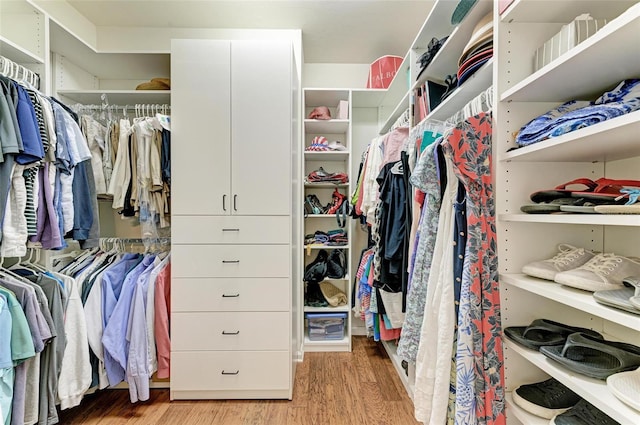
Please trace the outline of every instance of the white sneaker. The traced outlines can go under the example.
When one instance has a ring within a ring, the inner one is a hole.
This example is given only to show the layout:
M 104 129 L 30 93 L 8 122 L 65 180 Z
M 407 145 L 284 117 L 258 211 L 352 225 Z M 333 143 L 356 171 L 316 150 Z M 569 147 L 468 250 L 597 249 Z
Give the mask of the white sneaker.
M 558 273 L 555 278 L 555 282 L 565 285 L 589 291 L 609 290 L 622 288 L 624 285 L 622 281 L 629 276 L 640 275 L 640 261 L 636 258 L 631 258 L 620 256 L 610 253 L 603 253 L 595 256 L 589 261 L 576 269 Z
M 596 254 L 583 248 L 578 248 L 568 244 L 558 244 L 559 253 L 550 259 L 532 262 L 523 267 L 522 272 L 530 276 L 553 281 L 557 273 L 577 268 L 591 260 Z

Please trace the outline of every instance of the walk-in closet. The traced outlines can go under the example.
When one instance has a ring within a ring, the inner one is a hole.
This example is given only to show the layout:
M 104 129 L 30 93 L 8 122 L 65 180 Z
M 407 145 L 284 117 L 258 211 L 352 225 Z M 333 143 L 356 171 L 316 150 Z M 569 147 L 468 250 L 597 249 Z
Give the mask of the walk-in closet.
M 109 424 L 472 425 L 640 425 L 640 251 L 635 241 L 640 237 L 640 3 L 636 0 L 584 0 L 234 1 L 0 0 L 0 425 Z

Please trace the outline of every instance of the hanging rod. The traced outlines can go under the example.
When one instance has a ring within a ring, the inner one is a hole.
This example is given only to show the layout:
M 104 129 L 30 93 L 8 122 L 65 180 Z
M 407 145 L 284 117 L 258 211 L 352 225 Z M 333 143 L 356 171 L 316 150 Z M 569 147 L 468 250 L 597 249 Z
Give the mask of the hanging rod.
M 40 75 L 23 66 L 16 63 L 5 57 L 0 55 L 0 74 L 19 82 L 24 82 L 29 84 L 37 90 L 39 90 L 40 84 Z

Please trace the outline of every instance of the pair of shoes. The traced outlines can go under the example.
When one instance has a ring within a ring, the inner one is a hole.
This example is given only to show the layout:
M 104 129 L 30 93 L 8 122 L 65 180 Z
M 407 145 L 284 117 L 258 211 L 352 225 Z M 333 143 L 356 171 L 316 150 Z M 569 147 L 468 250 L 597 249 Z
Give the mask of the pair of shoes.
M 585 400 L 581 399 L 575 406 L 563 413 L 556 416 L 551 419 L 550 424 L 555 425 L 619 425 L 619 423 L 611 418 L 607 415 Z
M 529 326 L 512 326 L 504 329 L 505 335 L 515 342 L 527 348 L 538 350 L 543 346 L 547 346 L 564 345 L 569 335 L 580 332 L 599 339 L 603 339 L 602 335 L 595 331 L 580 327 L 576 327 L 546 319 L 534 319 Z
M 522 385 L 515 389 L 512 394 L 514 404 L 526 411 L 539 417 L 550 419 L 559 414 L 563 413 L 577 404 L 582 399 L 578 395 L 562 384 L 553 377 L 544 381 L 536 383 Z
M 305 214 L 312 214 L 316 215 L 321 214 L 325 214 L 325 207 L 321 204 L 319 200 L 315 194 L 308 194 L 305 199 Z
M 596 253 L 582 248 L 578 248 L 568 244 L 559 244 L 558 249 L 559 253 L 550 259 L 529 263 L 523 267 L 522 272 L 527 275 L 553 281 L 557 283 L 592 292 L 603 290 L 618 289 L 623 287 L 623 280 L 628 276 L 640 275 L 640 259 L 629 257 L 625 257 L 610 253 Z

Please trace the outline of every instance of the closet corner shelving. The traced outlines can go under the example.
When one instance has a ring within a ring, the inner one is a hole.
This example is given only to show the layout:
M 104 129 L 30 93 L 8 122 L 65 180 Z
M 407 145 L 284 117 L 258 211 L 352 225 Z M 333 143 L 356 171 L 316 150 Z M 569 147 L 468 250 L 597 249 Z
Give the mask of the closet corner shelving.
M 351 111 L 352 99 L 350 89 L 326 88 L 304 88 L 303 93 L 304 116 L 307 117 L 314 107 L 325 106 L 330 109 L 332 119 L 328 120 L 305 119 L 303 126 L 303 160 L 301 173 L 304 178 L 313 171 L 321 167 L 326 171 L 332 173 L 339 172 L 348 174 L 349 182 L 340 184 L 328 183 L 311 183 L 305 182 L 301 199 L 305 200 L 307 195 L 315 194 L 324 206 L 332 201 L 332 193 L 337 190 L 349 199 L 351 192 L 352 170 Z M 343 246 L 327 246 L 319 244 L 303 245 L 302 270 L 313 261 L 322 249 L 330 253 L 334 250 L 343 250 L 346 261 L 346 276 L 340 279 L 326 279 L 345 293 L 348 299 L 347 305 L 335 307 L 313 307 L 305 305 L 305 290 L 301 291 L 302 320 L 304 325 L 303 351 L 351 351 L 351 269 L 353 226 L 351 217 L 346 217 L 345 229 L 348 236 L 348 243 Z M 315 313 L 341 313 L 345 314 L 344 335 L 341 340 L 310 340 L 308 332 L 308 322 L 305 315 Z M 316 231 L 327 231 L 339 228 L 337 214 L 305 214 L 302 204 L 303 228 L 302 235 L 312 234 Z M 343 151 L 306 151 L 305 148 L 311 145 L 313 139 L 318 136 L 324 136 L 329 142 L 338 141 L 347 149 Z M 348 114 L 346 119 L 337 119 L 337 106 L 340 101 L 348 101 Z
M 598 304 L 590 293 L 521 275 L 522 266 L 530 262 L 552 257 L 559 243 L 568 243 L 597 251 L 637 257 L 640 251 L 636 242 L 640 236 L 640 217 L 632 215 L 528 215 L 520 212 L 520 206 L 530 202 L 529 193 L 581 177 L 594 180 L 601 177 L 639 180 L 640 158 L 637 136 L 640 125 L 640 113 L 635 112 L 525 147 L 514 149 L 513 134 L 532 119 L 566 101 L 575 99 L 592 100 L 625 79 L 640 77 L 640 52 L 634 40 L 640 32 L 640 4 L 636 1 L 594 1 L 546 2 L 544 9 L 535 0 L 517 0 L 493 22 L 496 27 L 496 92 L 494 146 L 498 242 L 503 327 L 528 325 L 534 319 L 545 318 L 573 325 L 589 327 L 603 334 L 605 338 L 640 345 L 640 316 Z M 511 392 L 520 385 L 541 381 L 551 375 L 619 423 L 640 424 L 640 414 L 617 399 L 603 381 L 591 379 L 569 371 L 536 352 L 504 339 L 508 424 L 535 424 L 543 422 L 513 405 Z M 532 68 L 534 51 L 567 23 L 585 12 L 597 19 L 607 18 L 608 24 L 588 39 L 537 71 Z

